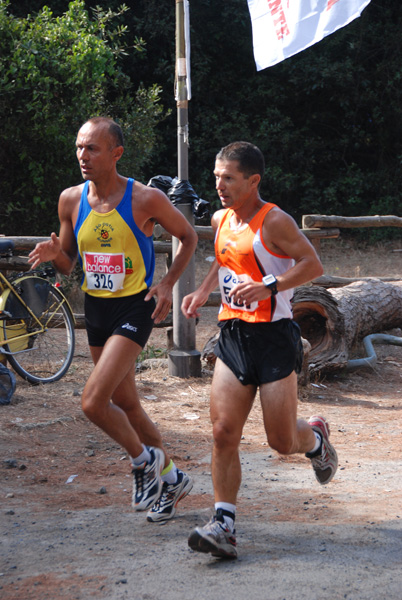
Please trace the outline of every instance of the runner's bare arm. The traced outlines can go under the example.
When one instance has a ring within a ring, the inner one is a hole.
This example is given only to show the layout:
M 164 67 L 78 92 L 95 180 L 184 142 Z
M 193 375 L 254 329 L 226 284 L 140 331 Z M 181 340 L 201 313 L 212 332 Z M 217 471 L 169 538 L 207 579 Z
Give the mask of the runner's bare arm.
M 181 309 L 183 314 L 188 318 L 192 318 L 199 317 L 198 309 L 206 303 L 211 292 L 217 287 L 219 282 L 218 279 L 219 264 L 216 259 L 211 266 L 207 275 L 200 286 L 193 292 L 185 296 L 182 301 Z
M 300 230 L 292 217 L 280 209 L 272 209 L 265 218 L 262 231 L 264 241 L 268 248 L 276 254 L 289 257 L 294 259 L 295 265 L 284 274 L 277 276 L 277 291 L 284 291 L 304 284 L 322 275 L 323 271 L 322 265 L 312 245 Z M 268 298 L 272 292 L 261 282 L 247 282 L 239 284 L 232 289 L 230 296 L 237 302 L 249 303 Z
M 52 261 L 56 270 L 65 275 L 69 275 L 74 268 L 77 258 L 77 247 L 72 222 L 73 214 L 77 201 L 77 193 L 75 188 L 71 188 L 61 193 L 59 201 L 59 214 L 60 226 L 59 237 L 53 231 L 49 241 L 38 243 L 29 255 L 28 262 L 32 264 L 32 268 L 35 268 L 44 262 Z
M 170 310 L 172 302 L 172 290 L 174 285 L 187 266 L 195 250 L 197 244 L 198 238 L 193 228 L 179 210 L 173 206 L 169 199 L 163 193 L 158 190 L 153 190 L 152 194 L 147 193 L 147 209 L 154 219 L 172 235 L 177 238 L 179 242 L 176 254 L 166 275 L 155 285 L 151 287 L 144 300 L 149 300 L 154 294 L 157 298 L 157 304 L 154 312 L 152 316 L 157 325 L 166 318 Z
M 264 241 L 280 254 L 293 258 L 295 262 L 294 266 L 282 275 L 278 276 L 278 290 L 281 291 L 296 287 L 313 280 L 323 274 L 323 268 L 321 262 L 315 250 L 310 242 L 300 230 L 292 217 L 286 213 L 278 209 L 269 212 L 265 219 L 263 227 L 263 233 Z

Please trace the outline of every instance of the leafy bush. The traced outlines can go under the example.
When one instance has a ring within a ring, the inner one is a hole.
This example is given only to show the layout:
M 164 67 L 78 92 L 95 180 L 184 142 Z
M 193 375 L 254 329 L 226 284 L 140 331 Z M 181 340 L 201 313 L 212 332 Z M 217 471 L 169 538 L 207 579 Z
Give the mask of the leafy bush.
M 276 202 L 300 221 L 303 214 L 315 213 L 347 215 L 399 214 L 402 185 L 402 67 L 401 6 L 398 0 L 370 3 L 360 18 L 305 51 L 269 69 L 256 72 L 252 50 L 251 25 L 246 0 L 206 0 L 190 3 L 192 84 L 193 97 L 189 104 L 189 178 L 196 192 L 217 207 L 213 171 L 215 155 L 224 144 L 243 138 L 260 146 L 266 158 L 267 168 L 261 191 L 263 198 Z M 46 204 L 55 203 L 59 191 L 80 177 L 70 149 L 80 122 L 96 112 L 106 112 L 123 120 L 130 135 L 133 130 L 133 156 L 127 152 L 129 170 L 144 174 L 145 180 L 158 174 L 174 177 L 177 173 L 177 124 L 174 95 L 175 33 L 175 4 L 158 0 L 125 0 L 130 12 L 118 8 L 122 0 L 107 0 L 108 10 L 95 9 L 103 0 L 85 0 L 86 9 L 95 11 L 92 21 L 83 8 L 83 2 L 73 2 L 69 9 L 77 35 L 55 42 L 44 61 L 33 50 L 56 19 L 42 8 L 42 32 L 34 37 L 34 18 L 28 16 L 28 25 L 21 21 L 28 11 L 43 7 L 42 0 L 21 0 L 12 2 L 19 16 L 2 25 L 0 31 L 0 116 L 4 125 L 1 155 L 2 205 L 16 211 L 25 197 L 35 210 L 46 197 Z M 127 55 L 119 45 L 127 24 L 145 41 L 135 40 Z M 13 74 L 6 74 L 16 41 L 24 46 Z M 32 65 L 39 64 L 41 96 L 37 99 L 31 78 Z M 48 0 L 49 5 L 63 20 L 64 0 Z M 36 101 L 39 115 L 25 116 L 25 107 Z M 172 111 L 162 115 L 156 98 Z M 140 90 L 133 113 L 133 87 Z M 69 86 L 62 86 L 64 72 L 71 78 Z M 112 31 L 110 21 L 119 23 Z M 75 55 L 69 48 L 77 44 Z M 56 143 L 49 146 L 49 137 Z
M 82 0 L 73 0 L 64 14 L 55 18 L 50 9 L 45 5 L 36 16 L 16 17 L 9 12 L 9 0 L 0 0 L 0 120 L 2 124 L 0 132 L 0 176 L 1 184 L 0 213 L 3 233 L 10 235 L 43 234 L 57 227 L 57 200 L 62 189 L 75 184 L 81 180 L 74 150 L 76 134 L 82 123 L 92 116 L 103 115 L 111 116 L 120 122 L 126 135 L 126 151 L 120 168 L 125 174 L 139 177 L 155 142 L 155 125 L 163 117 L 163 108 L 159 102 L 160 88 L 156 85 L 134 87 L 132 82 L 119 65 L 125 50 L 122 40 L 128 28 L 120 24 L 112 28 L 113 21 L 121 18 L 127 8 L 123 6 L 117 11 L 96 9 L 91 20 Z M 140 54 L 143 50 L 143 41 L 135 38 L 132 49 Z

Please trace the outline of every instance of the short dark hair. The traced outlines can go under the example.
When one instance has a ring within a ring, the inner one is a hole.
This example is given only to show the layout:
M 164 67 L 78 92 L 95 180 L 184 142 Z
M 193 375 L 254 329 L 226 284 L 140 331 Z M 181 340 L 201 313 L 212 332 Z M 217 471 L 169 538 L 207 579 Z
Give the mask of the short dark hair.
M 87 121 L 88 123 L 99 124 L 103 123 L 108 126 L 108 131 L 110 135 L 113 139 L 116 146 L 124 146 L 124 138 L 122 130 L 120 126 L 112 118 L 99 116 L 91 118 Z
M 238 141 L 229 144 L 221 149 L 216 156 L 216 160 L 238 161 L 239 165 L 239 171 L 243 173 L 247 178 L 254 174 L 259 174 L 263 178 L 265 170 L 265 160 L 262 153 L 258 147 L 248 142 L 242 141 Z

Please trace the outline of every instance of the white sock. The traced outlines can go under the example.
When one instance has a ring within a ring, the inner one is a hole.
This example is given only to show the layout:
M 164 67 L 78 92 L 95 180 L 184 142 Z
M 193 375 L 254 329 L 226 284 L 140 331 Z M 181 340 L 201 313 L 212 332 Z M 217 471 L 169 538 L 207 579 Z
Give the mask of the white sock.
M 137 466 L 142 464 L 145 462 L 149 462 L 151 457 L 149 452 L 146 446 L 143 443 L 143 451 L 139 456 L 135 457 L 131 457 L 131 461 L 133 465 Z
M 163 482 L 165 482 L 169 484 L 175 484 L 177 481 L 177 468 L 173 461 L 171 459 L 170 462 L 168 466 L 164 468 L 161 474 L 161 478 Z
M 219 508 L 227 511 L 232 513 L 235 517 L 236 509 L 236 505 L 230 503 L 222 502 L 216 502 L 215 505 L 215 510 L 219 509 Z M 224 520 L 227 525 L 232 532 L 233 532 L 234 528 L 234 519 L 230 518 L 229 516 L 223 515 Z
M 317 451 L 320 447 L 322 443 L 322 439 L 321 435 L 317 432 L 313 430 L 313 432 L 316 438 L 315 444 L 312 450 L 309 451 L 309 454 L 312 454 Z

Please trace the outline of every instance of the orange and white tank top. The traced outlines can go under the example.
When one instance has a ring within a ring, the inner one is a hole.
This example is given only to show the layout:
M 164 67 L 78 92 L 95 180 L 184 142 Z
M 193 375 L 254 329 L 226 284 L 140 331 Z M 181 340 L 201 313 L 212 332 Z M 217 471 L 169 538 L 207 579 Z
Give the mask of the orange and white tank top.
M 92 209 L 87 198 L 89 182 L 85 183 L 81 197 L 78 217 L 74 230 L 77 241 L 80 261 L 84 274 L 81 285 L 82 289 L 87 293 L 94 296 L 105 298 L 123 297 L 139 293 L 151 286 L 155 267 L 155 256 L 152 236 L 146 236 L 137 226 L 132 215 L 132 191 L 134 179 L 129 178 L 123 198 L 116 208 L 106 213 L 99 213 Z
M 272 208 L 277 208 L 275 204 L 266 203 L 254 217 L 246 227 L 238 231 L 230 229 L 230 221 L 235 212 L 229 208 L 222 218 L 215 236 L 215 255 L 220 266 L 219 273 L 219 284 L 221 295 L 221 305 L 218 317 L 220 321 L 236 318 L 250 322 L 267 322 L 276 321 L 283 318 L 292 318 L 291 300 L 293 296 L 293 289 L 287 290 L 267 299 L 253 302 L 248 306 L 237 304 L 229 297 L 229 293 L 236 284 L 247 281 L 262 281 L 262 277 L 269 274 L 276 276 L 283 274 L 295 264 L 294 260 L 288 256 L 278 255 L 269 250 L 263 240 L 262 231 L 262 225 L 266 215 Z

